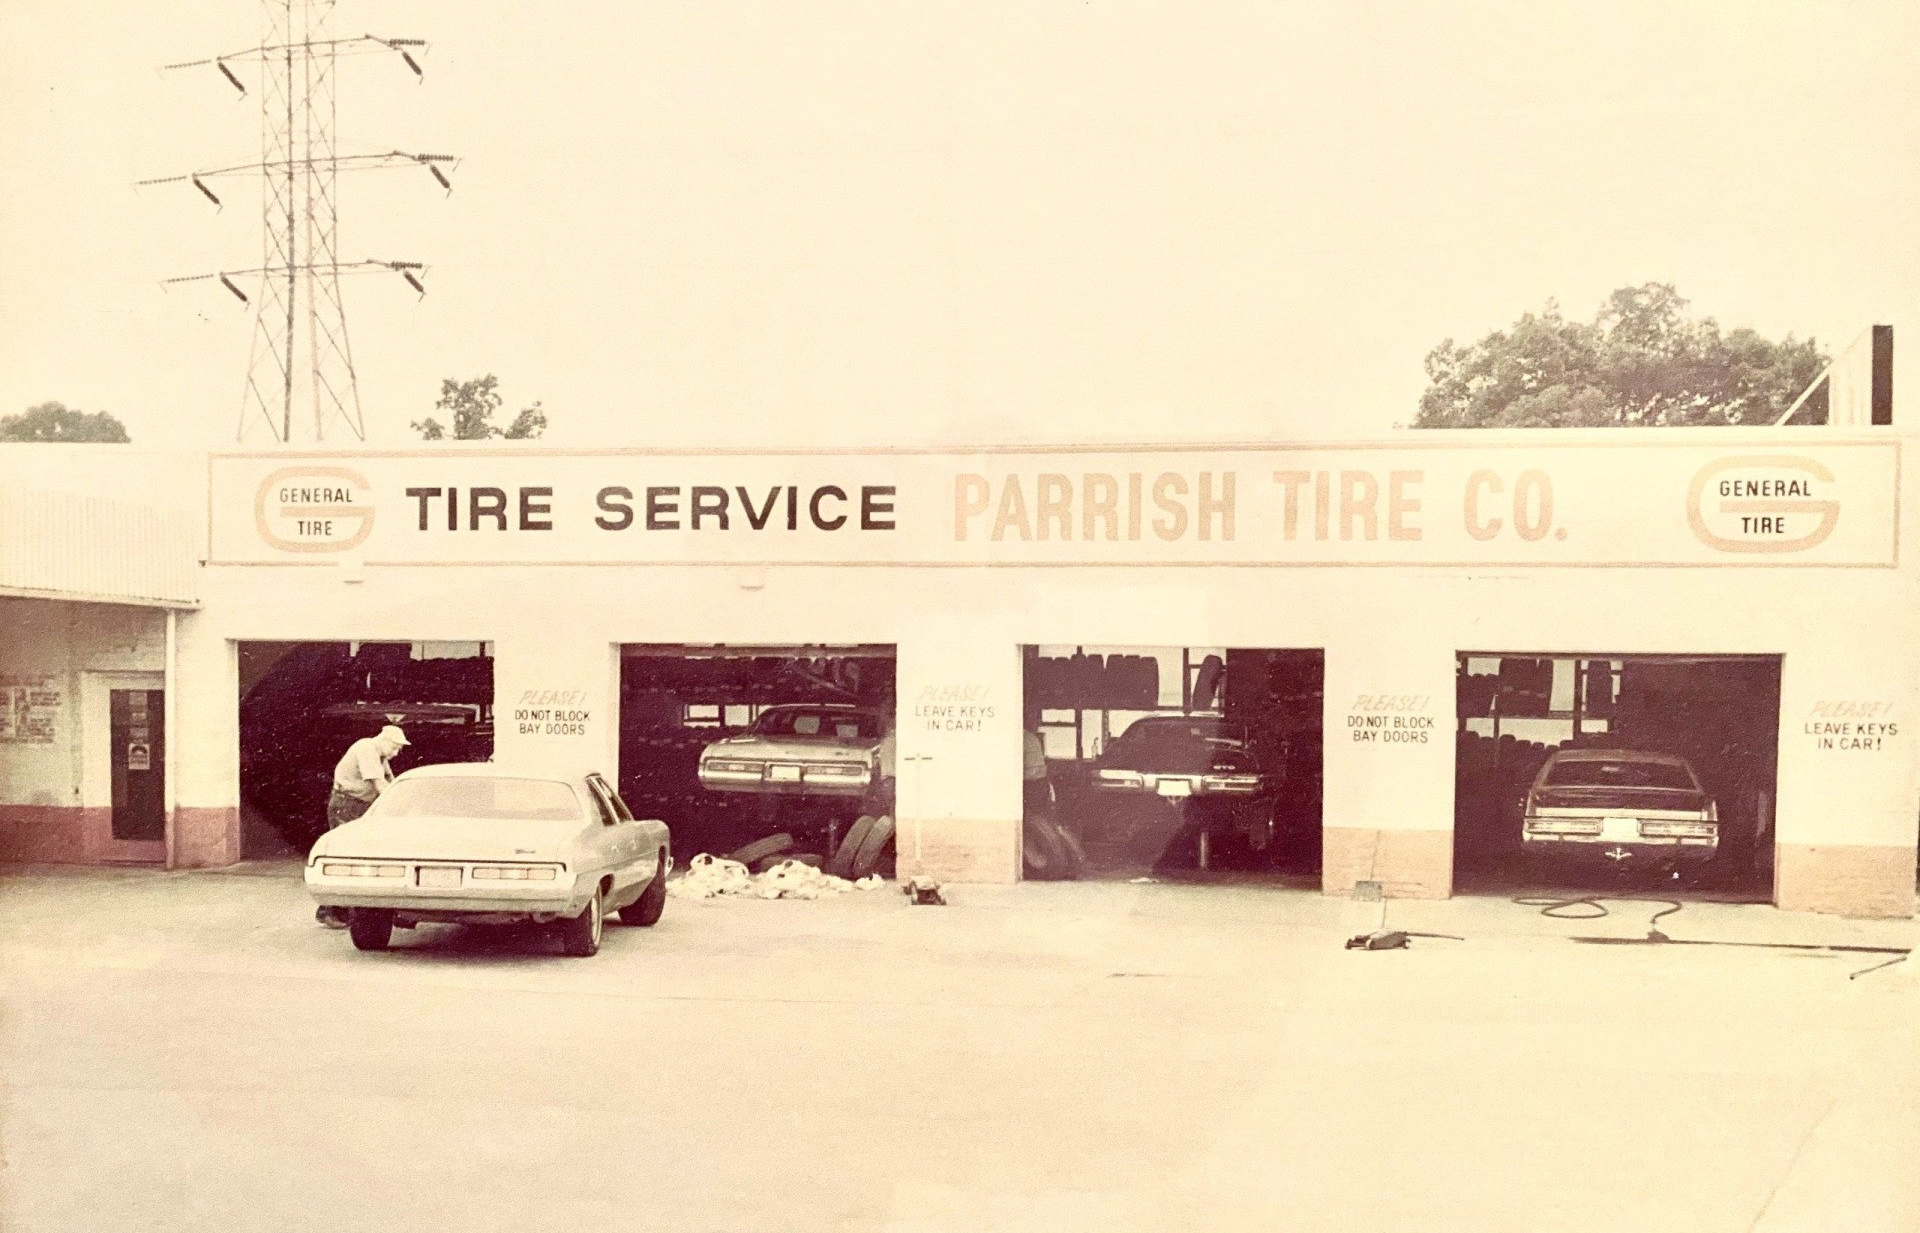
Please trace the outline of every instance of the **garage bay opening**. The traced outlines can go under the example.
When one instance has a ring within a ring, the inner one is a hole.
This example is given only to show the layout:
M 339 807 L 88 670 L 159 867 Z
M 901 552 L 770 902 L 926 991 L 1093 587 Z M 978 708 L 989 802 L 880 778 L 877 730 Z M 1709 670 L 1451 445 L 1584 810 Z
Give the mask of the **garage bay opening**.
M 738 859 L 757 871 L 786 860 L 799 860 L 847 878 L 893 873 L 895 651 L 891 645 L 634 645 L 622 647 L 620 730 L 620 792 L 637 814 L 666 821 L 683 860 L 701 852 Z
M 1050 645 L 1024 647 L 1026 744 L 1023 871 L 1029 879 L 1163 877 L 1273 879 L 1317 887 L 1320 864 L 1324 655 L 1320 650 Z
M 1455 827 L 1456 887 L 1465 892 L 1674 893 L 1765 902 L 1771 888 L 1781 663 L 1778 656 L 1531 655 L 1490 652 L 1458 656 Z
M 403 727 L 410 743 L 392 760 L 395 774 L 422 764 L 487 760 L 493 753 L 493 657 L 487 642 L 244 642 L 238 643 L 240 763 L 243 858 L 264 859 L 304 856 L 324 829 L 333 769 L 350 744 L 392 722 Z

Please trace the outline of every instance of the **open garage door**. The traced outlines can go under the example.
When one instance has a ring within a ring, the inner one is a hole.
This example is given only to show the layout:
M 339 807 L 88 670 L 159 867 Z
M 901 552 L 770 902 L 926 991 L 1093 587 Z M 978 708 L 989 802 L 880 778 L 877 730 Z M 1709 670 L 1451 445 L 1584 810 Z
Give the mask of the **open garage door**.
M 1235 649 L 1215 647 L 1028 646 L 1024 651 L 1027 745 L 1023 868 L 1028 878 L 1171 876 L 1297 877 L 1302 885 L 1317 885 L 1320 861 L 1324 655 L 1318 650 Z
M 243 642 L 238 645 L 240 701 L 240 780 L 244 858 L 255 860 L 304 855 L 324 828 L 333 769 L 349 744 L 392 722 L 402 725 L 411 743 L 393 761 L 395 773 L 427 763 L 487 760 L 493 753 L 493 664 L 490 645 L 471 642 Z
M 622 647 L 620 731 L 620 792 L 636 812 L 668 822 L 678 852 L 732 855 L 753 866 L 800 858 L 844 874 L 892 873 L 893 726 L 895 710 L 895 650 L 886 645 L 645 645 Z
M 1459 655 L 1457 673 L 1458 732 L 1455 817 L 1456 884 L 1461 890 L 1491 893 L 1536 890 L 1594 893 L 1632 888 L 1764 902 L 1770 894 L 1781 659 L 1771 656 L 1530 655 L 1493 652 Z

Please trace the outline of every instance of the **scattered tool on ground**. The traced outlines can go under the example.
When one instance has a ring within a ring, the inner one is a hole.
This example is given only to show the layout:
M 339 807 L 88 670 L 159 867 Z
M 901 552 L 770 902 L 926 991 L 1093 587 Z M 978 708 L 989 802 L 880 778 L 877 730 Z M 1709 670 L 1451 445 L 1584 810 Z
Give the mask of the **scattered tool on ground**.
M 1353 936 L 1346 941 L 1345 950 L 1383 950 L 1409 948 L 1411 938 L 1417 937 L 1464 941 L 1461 936 L 1429 932 L 1378 929 L 1372 932 Z
M 917 906 L 944 906 L 946 902 L 942 895 L 938 884 L 920 879 L 913 879 L 903 884 L 902 889 L 910 904 Z

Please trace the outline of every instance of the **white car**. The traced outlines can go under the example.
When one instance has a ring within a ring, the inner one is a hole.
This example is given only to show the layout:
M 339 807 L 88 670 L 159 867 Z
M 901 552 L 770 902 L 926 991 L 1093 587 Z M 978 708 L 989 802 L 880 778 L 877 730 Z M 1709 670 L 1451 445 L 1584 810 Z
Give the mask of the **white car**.
M 885 735 L 886 721 L 882 714 L 842 704 L 791 704 L 768 707 L 745 733 L 720 739 L 703 750 L 697 773 L 702 786 L 712 791 L 817 796 L 866 794 L 880 773 L 878 749 Z
M 397 777 L 362 817 L 328 832 L 315 843 L 305 869 L 305 886 L 318 905 L 346 911 L 351 939 L 362 950 L 384 950 L 395 927 L 410 928 L 418 922 L 553 924 L 567 954 L 585 957 L 598 952 L 605 913 L 617 910 L 622 923 L 650 927 L 661 917 L 672 861 L 668 828 L 658 820 L 636 820 L 607 780 L 595 772 L 561 776 L 522 772 L 486 762 L 420 766 Z

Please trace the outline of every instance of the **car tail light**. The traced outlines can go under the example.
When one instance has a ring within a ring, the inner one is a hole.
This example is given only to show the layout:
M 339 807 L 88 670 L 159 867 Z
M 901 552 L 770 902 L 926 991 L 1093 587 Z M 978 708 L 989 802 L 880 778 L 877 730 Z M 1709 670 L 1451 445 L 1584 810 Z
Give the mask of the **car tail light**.
M 1213 791 L 1230 792 L 1252 792 L 1256 790 L 1259 782 L 1257 776 L 1250 774 L 1217 773 L 1204 776 L 1202 782 L 1206 788 Z
M 326 861 L 321 864 L 321 872 L 327 876 L 352 877 L 398 878 L 404 876 L 406 869 L 404 864 Z
M 1140 786 L 1143 782 L 1141 774 L 1135 771 L 1120 769 L 1103 769 L 1097 772 L 1097 781 L 1110 786 Z
M 760 764 L 752 762 L 716 759 L 709 759 L 704 762 L 704 767 L 713 771 L 727 773 L 757 773 L 760 768 Z
M 1603 827 L 1600 819 L 1562 818 L 1529 818 L 1526 822 L 1526 831 L 1531 834 L 1599 835 Z
M 1639 823 L 1640 834 L 1647 838 L 1709 838 L 1717 835 L 1717 824 L 1712 821 L 1670 821 L 1646 820 Z
M 496 866 L 474 866 L 469 875 L 472 880 L 509 880 L 554 881 L 558 874 L 558 869 L 553 866 L 500 865 Z

